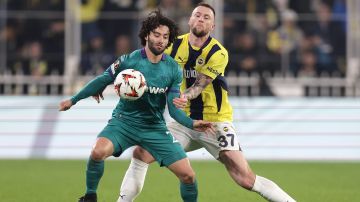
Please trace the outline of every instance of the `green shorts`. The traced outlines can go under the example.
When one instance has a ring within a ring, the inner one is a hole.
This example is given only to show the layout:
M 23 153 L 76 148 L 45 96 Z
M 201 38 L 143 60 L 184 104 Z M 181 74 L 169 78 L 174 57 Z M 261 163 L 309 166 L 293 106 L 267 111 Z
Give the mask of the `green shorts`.
M 98 137 L 104 137 L 108 139 L 112 142 L 114 147 L 114 151 L 113 156 L 117 157 L 121 155 L 125 150 L 134 145 L 138 145 L 147 150 L 155 159 L 161 166 L 168 166 L 172 164 L 177 161 L 187 157 L 185 152 L 179 143 L 172 135 L 168 130 L 165 125 L 162 127 L 156 127 L 156 129 L 145 129 L 142 127 L 138 127 L 124 120 L 120 120 L 116 118 L 112 118 L 108 123 L 106 127 L 101 131 Z

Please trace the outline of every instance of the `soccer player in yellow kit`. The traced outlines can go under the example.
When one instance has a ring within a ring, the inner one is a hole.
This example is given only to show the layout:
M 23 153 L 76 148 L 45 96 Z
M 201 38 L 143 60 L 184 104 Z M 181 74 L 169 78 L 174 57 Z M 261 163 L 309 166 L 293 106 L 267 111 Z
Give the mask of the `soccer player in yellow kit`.
M 180 108 L 184 108 L 187 115 L 196 120 L 204 120 L 212 122 L 216 126 L 217 132 L 214 136 L 187 128 L 175 122 L 168 123 L 168 128 L 174 136 L 181 144 L 185 151 L 192 151 L 203 147 L 218 160 L 224 164 L 231 177 L 237 184 L 246 189 L 256 192 L 269 201 L 282 202 L 293 202 L 294 200 L 278 186 L 272 181 L 263 177 L 254 174 L 249 165 L 242 152 L 236 136 L 236 132 L 232 123 L 232 108 L 228 100 L 228 95 L 226 82 L 224 76 L 224 72 L 228 62 L 228 54 L 226 49 L 215 39 L 210 36 L 210 32 L 214 29 L 214 24 L 215 10 L 208 4 L 200 3 L 193 11 L 189 21 L 190 32 L 179 37 L 175 41 L 172 46 L 165 51 L 178 62 L 183 69 L 182 97 L 173 99 L 174 104 Z M 154 159 L 147 151 L 140 147 L 136 147 L 134 151 L 132 160 L 121 185 L 118 202 L 130 202 L 139 194 L 142 188 L 149 163 L 153 163 Z

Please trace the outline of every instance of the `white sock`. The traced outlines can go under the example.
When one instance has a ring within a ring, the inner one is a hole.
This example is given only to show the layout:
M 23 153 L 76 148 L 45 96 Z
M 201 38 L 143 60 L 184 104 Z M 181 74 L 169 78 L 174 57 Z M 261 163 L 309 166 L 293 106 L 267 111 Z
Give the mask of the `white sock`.
M 255 182 L 253 187 L 252 190 L 260 194 L 261 196 L 269 201 L 274 202 L 297 202 L 292 198 L 277 185 L 272 181 L 263 177 L 259 176 L 256 176 Z
M 120 194 L 118 199 L 117 202 L 132 202 L 138 195 L 141 191 L 143 187 L 148 167 L 148 164 L 140 160 L 133 158 L 132 157 L 128 170 L 127 170 L 122 182 L 120 189 Z

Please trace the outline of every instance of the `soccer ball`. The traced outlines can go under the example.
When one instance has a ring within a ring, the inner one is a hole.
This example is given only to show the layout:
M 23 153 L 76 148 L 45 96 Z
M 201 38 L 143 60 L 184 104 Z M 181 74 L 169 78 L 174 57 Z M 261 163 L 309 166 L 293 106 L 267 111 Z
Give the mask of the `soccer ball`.
M 140 98 L 144 93 L 147 87 L 145 78 L 141 72 L 133 69 L 128 69 L 121 71 L 117 76 L 114 82 L 115 89 L 116 93 L 120 96 L 121 99 L 130 100 L 136 100 Z

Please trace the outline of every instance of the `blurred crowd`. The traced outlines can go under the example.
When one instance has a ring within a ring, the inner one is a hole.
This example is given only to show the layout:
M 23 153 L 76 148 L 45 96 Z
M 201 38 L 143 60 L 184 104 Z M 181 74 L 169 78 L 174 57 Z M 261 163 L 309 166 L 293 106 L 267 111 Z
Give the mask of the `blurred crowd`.
M 0 32 L 1 45 L 6 44 L 6 73 L 32 75 L 39 77 L 50 74 L 62 74 L 64 70 L 64 2 L 60 0 L 39 1 L 33 0 L 21 1 L 23 0 L 13 0 L 7 1 L 7 5 L 1 8 L 2 12 L 6 9 L 6 23 L 3 23 Z M 44 13 L 44 18 L 40 15 Z
M 224 31 L 224 37 L 225 45 L 228 49 L 230 54 L 230 69 L 229 73 L 236 74 L 266 73 L 266 75 L 317 76 L 343 76 L 345 72 L 346 40 L 346 0 L 248 0 L 225 0 L 224 25 L 224 30 L 233 30 L 231 31 Z
M 315 76 L 327 75 L 336 76 L 344 76 L 345 71 L 346 41 L 346 0 L 224 0 L 223 39 L 224 46 L 228 49 L 230 58 L 228 74 L 238 75 L 242 74 L 263 73 L 274 75 Z M 81 61 L 78 73 L 84 75 L 93 75 L 101 72 L 119 56 L 139 47 L 137 36 L 139 26 L 139 20 L 151 10 L 158 8 L 166 15 L 175 20 L 178 24 L 182 33 L 188 32 L 187 22 L 193 8 L 200 1 L 190 0 L 81 0 L 80 12 L 81 31 Z M 7 2 L 6 8 L 8 15 L 5 23 L 0 28 L 0 41 L 6 42 L 6 72 L 14 74 L 20 74 L 40 76 L 47 75 L 59 75 L 64 74 L 65 0 L 12 0 Z

